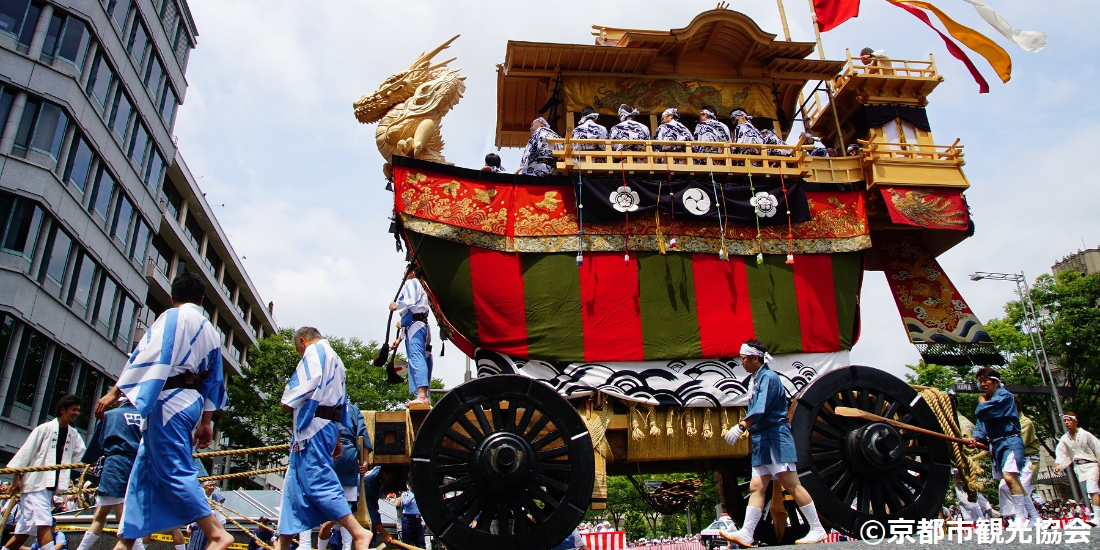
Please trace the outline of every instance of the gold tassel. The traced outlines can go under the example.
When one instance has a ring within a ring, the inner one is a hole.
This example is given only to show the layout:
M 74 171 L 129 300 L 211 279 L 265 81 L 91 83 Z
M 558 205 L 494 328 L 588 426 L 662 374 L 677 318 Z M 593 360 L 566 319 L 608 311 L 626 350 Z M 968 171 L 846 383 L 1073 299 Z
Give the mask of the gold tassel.
M 693 409 L 689 409 L 685 411 L 686 431 L 686 436 L 692 437 L 696 435 L 697 431 L 695 427 L 695 413 Z
M 713 437 L 713 430 L 710 423 L 711 417 L 711 410 L 708 408 L 704 410 L 702 433 L 704 439 L 709 439 Z
M 645 436 L 640 425 L 640 420 L 641 412 L 637 411 L 637 407 L 632 403 L 629 407 L 632 428 L 631 433 L 631 438 L 636 441 L 642 440 Z
M 730 429 L 728 416 L 726 408 L 722 408 L 721 419 L 721 432 L 723 436 Z
M 657 427 L 658 414 L 653 406 L 648 406 L 649 409 L 647 413 L 647 417 L 649 421 L 649 434 L 652 438 L 660 435 L 660 430 L 658 426 Z
M 666 418 L 666 435 L 670 437 L 674 435 L 674 421 L 676 409 L 671 407 L 668 411 L 668 414 Z

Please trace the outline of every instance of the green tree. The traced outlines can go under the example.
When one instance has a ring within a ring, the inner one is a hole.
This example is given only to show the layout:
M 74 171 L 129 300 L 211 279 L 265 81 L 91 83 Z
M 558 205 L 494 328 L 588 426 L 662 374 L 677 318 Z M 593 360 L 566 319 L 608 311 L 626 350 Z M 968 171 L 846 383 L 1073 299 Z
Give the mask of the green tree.
M 648 536 L 648 531 L 645 521 L 640 513 L 636 511 L 628 511 L 624 517 L 623 524 L 623 529 L 626 533 L 626 537 L 630 542 Z
M 281 409 L 280 399 L 287 380 L 300 360 L 292 341 L 293 329 L 283 328 L 259 341 L 259 346 L 249 352 L 247 364 L 242 365 L 243 376 L 233 377 L 228 384 L 230 405 L 219 420 L 219 430 L 229 438 L 231 448 L 248 448 L 284 444 L 291 439 L 291 415 Z M 388 384 L 384 369 L 374 367 L 371 363 L 377 350 L 377 342 L 365 343 L 358 339 L 326 336 L 332 348 L 341 358 L 347 371 L 346 383 L 349 401 L 364 410 L 393 410 L 401 408 L 410 397 L 406 383 Z M 255 454 L 234 458 L 231 462 L 230 472 L 247 471 L 271 467 L 286 456 L 285 452 Z M 432 379 L 432 388 L 443 388 L 440 379 Z M 245 481 L 241 480 L 236 485 L 242 485 Z

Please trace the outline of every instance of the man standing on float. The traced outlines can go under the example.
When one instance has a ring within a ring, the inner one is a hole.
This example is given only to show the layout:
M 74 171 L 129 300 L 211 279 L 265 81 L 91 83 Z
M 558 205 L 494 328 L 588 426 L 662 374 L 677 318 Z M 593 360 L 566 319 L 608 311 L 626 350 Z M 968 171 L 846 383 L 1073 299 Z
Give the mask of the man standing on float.
M 752 478 L 750 482 L 750 495 L 742 528 L 733 533 L 719 532 L 724 538 L 743 547 L 755 545 L 754 532 L 763 512 L 766 488 L 773 478 L 777 478 L 784 488 L 791 493 L 810 526 L 809 534 L 795 542 L 799 544 L 810 544 L 823 541 L 827 534 L 820 521 L 812 498 L 800 484 L 796 467 L 797 455 L 787 413 L 788 403 L 786 392 L 779 376 L 766 365 L 771 358 L 762 342 L 750 340 L 742 344 L 740 351 L 741 364 L 750 375 L 750 401 L 744 420 L 725 433 L 726 442 L 733 446 L 747 430 L 751 437 Z

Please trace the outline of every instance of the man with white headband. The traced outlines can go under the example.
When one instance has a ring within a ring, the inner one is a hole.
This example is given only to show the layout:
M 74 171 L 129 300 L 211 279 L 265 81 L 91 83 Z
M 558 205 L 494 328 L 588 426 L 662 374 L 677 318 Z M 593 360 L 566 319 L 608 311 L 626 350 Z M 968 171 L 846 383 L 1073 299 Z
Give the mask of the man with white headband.
M 1030 497 L 1026 494 L 1018 474 L 1024 469 L 1025 455 L 1017 409 L 1012 395 L 1004 388 L 996 370 L 985 366 L 977 372 L 978 383 L 983 393 L 975 410 L 977 421 L 972 438 L 968 441 L 971 447 L 975 447 L 979 441 L 988 443 L 993 460 L 992 479 L 1003 479 L 1008 484 L 1014 509 L 1026 511 L 1015 516 L 1019 523 L 1028 518 L 1032 526 L 1039 521 L 1040 517 Z
M 661 141 L 693 141 L 694 137 L 689 129 L 680 122 L 680 116 L 677 108 L 668 108 L 662 114 L 662 123 L 658 128 L 656 134 L 655 139 Z M 658 151 L 667 152 L 682 152 L 685 150 L 684 146 L 670 145 L 658 145 L 653 148 Z
M 1084 429 L 1078 426 L 1078 418 L 1074 412 L 1066 412 L 1063 416 L 1063 421 L 1066 431 L 1060 439 L 1056 449 L 1056 465 L 1053 470 L 1057 475 L 1072 465 L 1074 471 L 1082 488 L 1090 497 L 1093 509 L 1093 524 L 1097 523 L 1100 515 L 1100 471 L 1097 464 L 1100 459 L 1100 439 Z
M 731 142 L 731 134 L 728 126 L 719 120 L 715 110 L 712 106 L 707 105 L 701 109 L 698 123 L 695 129 L 695 141 L 724 142 Z M 720 147 L 694 146 L 692 151 L 699 153 L 717 154 L 721 152 Z M 705 160 L 695 159 L 694 164 L 705 164 Z M 725 161 L 714 161 L 714 164 L 725 164 Z
M 1022 407 L 1019 397 L 1014 395 L 1014 400 L 1018 411 L 1021 428 L 1021 437 L 1024 447 L 1025 454 L 1024 467 L 1020 473 L 1020 481 L 1026 495 L 1032 496 L 1034 488 L 1034 478 L 1039 464 L 1040 444 L 1034 424 L 1022 411 Z M 1024 510 L 1016 510 L 1011 501 L 1011 490 L 1006 481 L 1002 480 L 999 485 L 1000 511 L 1002 517 L 1026 516 Z
M 741 345 L 740 352 L 740 363 L 751 376 L 751 396 L 744 420 L 725 433 L 726 442 L 733 446 L 747 430 L 751 434 L 752 452 L 752 477 L 749 488 L 750 494 L 742 527 L 733 534 L 720 530 L 720 535 L 742 547 L 750 547 L 755 543 L 754 532 L 763 512 L 766 489 L 774 476 L 793 497 L 809 524 L 811 530 L 796 544 L 810 544 L 823 541 L 828 534 L 821 523 L 811 497 L 800 484 L 796 467 L 797 455 L 787 413 L 788 409 L 787 393 L 779 376 L 766 365 L 771 358 L 762 342 L 750 340 Z
M 609 138 L 613 140 L 639 140 L 646 141 L 651 139 L 650 129 L 644 125 L 634 120 L 634 117 L 640 113 L 628 105 L 622 103 L 617 110 L 620 119 L 620 123 L 612 127 L 609 133 Z M 646 146 L 639 144 L 633 144 L 629 145 L 620 144 L 611 146 L 614 151 L 644 151 Z
M 573 130 L 571 135 L 574 140 L 580 139 L 605 140 L 608 138 L 608 129 L 596 122 L 599 116 L 598 112 L 590 106 L 586 106 L 581 113 L 580 119 L 577 125 Z M 577 151 L 603 151 L 605 146 L 596 144 L 574 144 L 573 149 Z M 606 162 L 606 159 L 596 158 L 594 162 Z
M 752 118 L 743 109 L 737 109 L 732 112 L 731 119 L 734 124 L 733 142 L 744 144 L 755 144 L 759 145 L 764 143 L 763 137 L 759 130 L 751 123 Z M 761 152 L 759 148 L 753 148 L 737 148 L 734 153 L 750 155 L 759 155 Z

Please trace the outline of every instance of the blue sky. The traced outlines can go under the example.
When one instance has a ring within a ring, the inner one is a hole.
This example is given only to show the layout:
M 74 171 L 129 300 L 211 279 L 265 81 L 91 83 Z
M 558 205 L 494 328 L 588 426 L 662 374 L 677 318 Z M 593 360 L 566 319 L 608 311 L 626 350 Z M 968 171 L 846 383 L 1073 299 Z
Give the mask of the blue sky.
M 205 193 L 220 221 L 264 300 L 275 301 L 275 315 L 282 326 L 314 325 L 329 334 L 378 340 L 385 334 L 386 306 L 398 288 L 403 258 L 386 232 L 393 196 L 385 190 L 372 126 L 358 124 L 350 105 L 423 52 L 456 34 L 462 35 L 443 55 L 456 57 L 468 84 L 465 97 L 442 124 L 446 159 L 459 165 L 480 168 L 484 154 L 493 150 L 496 92 L 495 64 L 503 62 L 507 40 L 590 44 L 592 24 L 660 30 L 685 27 L 697 13 L 713 8 L 715 2 L 592 2 L 561 9 L 538 2 L 400 1 L 189 0 L 200 35 L 186 72 L 189 86 L 175 129 L 183 155 Z M 1013 80 L 1003 85 L 979 56 L 971 56 L 991 85 L 991 94 L 980 95 L 964 66 L 949 56 L 939 38 L 920 21 L 882 0 L 862 0 L 861 16 L 824 35 L 825 53 L 831 59 L 844 59 L 844 49 L 883 48 L 895 59 L 925 59 L 932 53 L 945 80 L 930 97 L 929 116 L 937 144 L 962 139 L 971 189 L 967 192 L 978 234 L 940 257 L 940 262 L 980 318 L 998 317 L 1016 287 L 1007 282 L 969 281 L 971 271 L 1025 272 L 1032 280 L 1065 255 L 1100 244 L 1100 188 L 1094 162 L 1100 142 L 1096 100 L 1099 4 L 1083 0 L 1044 2 L 985 0 L 1017 28 L 1047 32 L 1050 42 L 1040 53 L 1025 52 L 997 34 L 963 0 L 938 0 L 934 3 L 959 21 L 992 37 L 1014 57 Z M 907 339 L 882 273 L 867 273 L 862 296 L 863 335 L 852 353 L 853 361 L 901 374 L 920 358 Z M 762 28 L 783 37 L 776 5 L 769 1 L 732 0 L 729 7 L 753 17 Z M 807 2 L 785 1 L 794 40 L 814 40 Z M 445 357 L 436 359 L 435 375 L 451 386 L 462 381 L 464 358 L 450 346 Z M 500 151 L 505 167 L 516 167 L 520 150 Z

